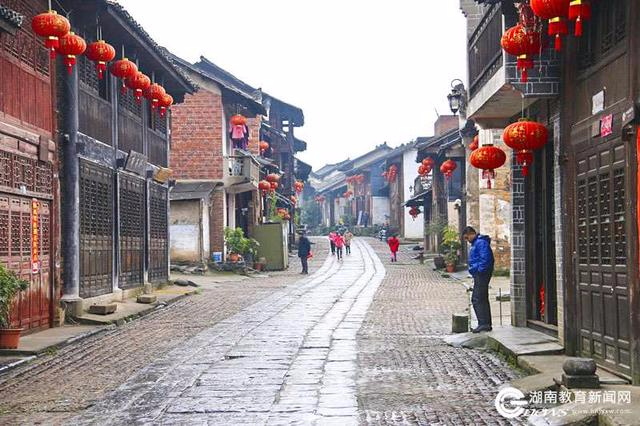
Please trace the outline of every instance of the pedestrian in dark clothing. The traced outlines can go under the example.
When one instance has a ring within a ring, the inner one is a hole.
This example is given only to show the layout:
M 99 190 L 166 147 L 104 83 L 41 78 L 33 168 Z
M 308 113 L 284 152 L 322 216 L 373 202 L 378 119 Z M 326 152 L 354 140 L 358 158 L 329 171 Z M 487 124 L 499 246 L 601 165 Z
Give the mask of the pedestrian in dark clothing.
M 469 272 L 472 276 L 474 281 L 472 296 L 472 302 L 478 321 L 478 327 L 471 331 L 475 333 L 492 330 L 492 319 L 488 291 L 494 268 L 494 256 L 491 247 L 491 240 L 488 236 L 478 234 L 473 227 L 466 227 L 463 232 L 463 238 L 471 244 L 468 259 Z
M 308 260 L 311 254 L 311 244 L 309 240 L 304 233 L 299 237 L 298 248 L 298 257 L 300 258 L 302 266 L 302 270 L 301 274 L 308 274 Z

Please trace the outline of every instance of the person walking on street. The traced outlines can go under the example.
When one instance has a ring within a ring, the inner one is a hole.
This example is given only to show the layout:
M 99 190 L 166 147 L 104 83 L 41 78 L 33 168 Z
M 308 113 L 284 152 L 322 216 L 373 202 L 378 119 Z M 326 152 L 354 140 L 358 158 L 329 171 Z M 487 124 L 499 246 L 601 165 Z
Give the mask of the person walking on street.
M 335 238 L 334 236 L 334 241 L 336 248 L 337 257 L 339 261 L 341 261 L 343 257 L 344 238 L 338 233 L 337 232 Z
M 400 242 L 396 235 L 392 235 L 387 241 L 389 247 L 392 255 L 391 256 L 391 262 L 397 262 L 397 253 L 399 249 Z
M 336 254 L 336 250 L 335 241 L 336 232 L 332 231 L 331 231 L 328 236 L 330 243 L 331 250 L 331 254 L 334 255 Z
M 345 251 L 346 255 L 350 255 L 351 253 L 351 242 L 353 238 L 353 233 L 349 230 L 347 230 L 343 237 L 345 246 Z
M 463 231 L 463 238 L 471 244 L 468 259 L 469 272 L 473 279 L 472 303 L 478 322 L 478 326 L 471 332 L 476 333 L 492 330 L 492 319 L 488 292 L 490 283 L 494 269 L 494 256 L 490 245 L 491 241 L 489 236 L 478 234 L 474 228 L 470 227 L 466 227 Z
M 311 254 L 311 243 L 304 232 L 300 236 L 298 244 L 298 256 L 301 260 L 302 270 L 301 274 L 308 274 L 308 260 Z

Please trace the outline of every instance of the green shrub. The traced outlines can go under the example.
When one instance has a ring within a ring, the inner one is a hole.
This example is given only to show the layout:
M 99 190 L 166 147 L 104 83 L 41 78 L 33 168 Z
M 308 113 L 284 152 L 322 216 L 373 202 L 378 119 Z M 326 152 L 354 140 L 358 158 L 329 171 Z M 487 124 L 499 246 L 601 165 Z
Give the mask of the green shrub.
M 29 285 L 28 281 L 18 278 L 15 273 L 6 269 L 4 266 L 0 265 L 0 328 L 10 328 L 10 314 L 11 308 L 16 296 L 22 291 L 25 291 Z

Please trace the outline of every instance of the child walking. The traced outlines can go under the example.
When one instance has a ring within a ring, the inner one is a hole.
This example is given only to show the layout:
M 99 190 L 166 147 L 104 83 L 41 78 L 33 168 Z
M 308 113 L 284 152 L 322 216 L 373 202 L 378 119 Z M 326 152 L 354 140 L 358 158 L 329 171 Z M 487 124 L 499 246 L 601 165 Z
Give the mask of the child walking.
M 400 242 L 397 237 L 396 235 L 392 235 L 387 241 L 389 247 L 392 255 L 391 258 L 391 262 L 397 262 L 397 252 L 399 248 Z
M 345 244 L 344 238 L 338 232 L 334 238 L 334 242 L 336 247 L 337 258 L 341 261 L 343 257 L 343 248 Z
M 328 236 L 330 243 L 331 250 L 331 254 L 334 255 L 336 254 L 335 237 L 337 235 L 336 232 L 332 231 L 331 231 Z
M 347 230 L 343 237 L 345 246 L 345 251 L 346 255 L 350 255 L 351 253 L 351 242 L 353 238 L 353 235 L 350 230 Z

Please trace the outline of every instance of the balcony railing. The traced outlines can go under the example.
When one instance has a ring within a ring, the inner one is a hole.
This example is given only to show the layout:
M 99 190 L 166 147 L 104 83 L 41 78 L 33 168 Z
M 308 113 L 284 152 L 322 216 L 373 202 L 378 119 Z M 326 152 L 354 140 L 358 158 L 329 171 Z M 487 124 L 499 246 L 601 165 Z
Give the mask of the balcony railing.
M 225 158 L 227 166 L 225 173 L 225 186 L 235 192 L 243 192 L 252 190 L 257 188 L 260 170 L 258 162 L 250 155 L 238 154 L 240 155 L 232 155 Z
M 470 92 L 471 96 L 475 95 L 480 88 L 497 72 L 503 64 L 503 56 L 501 46 L 501 39 L 503 32 L 503 20 L 500 5 L 493 5 L 488 10 L 469 41 L 468 54 Z

